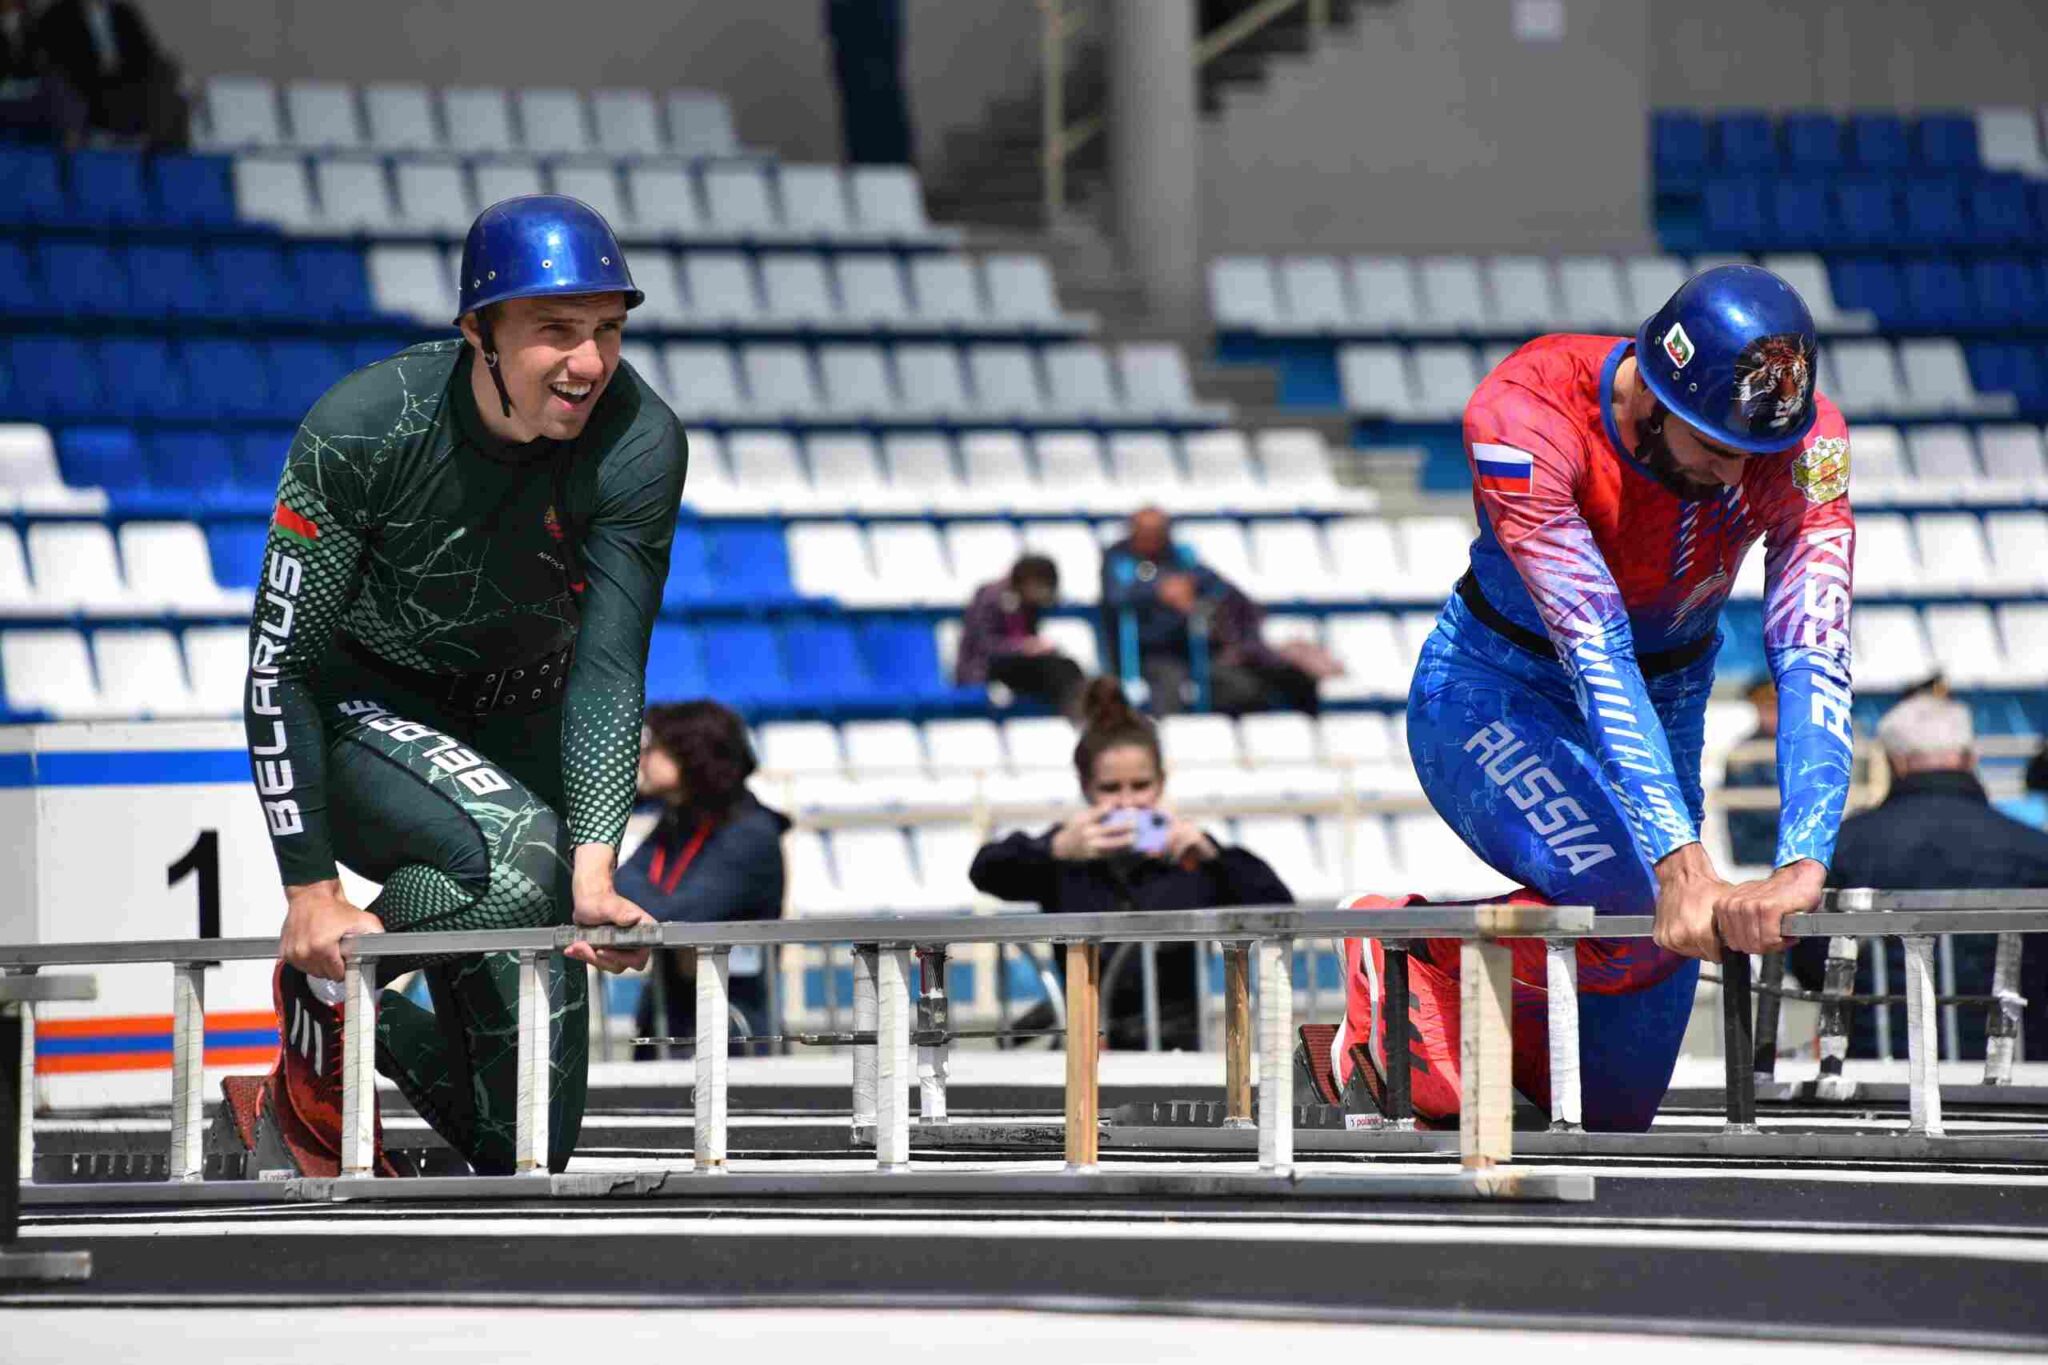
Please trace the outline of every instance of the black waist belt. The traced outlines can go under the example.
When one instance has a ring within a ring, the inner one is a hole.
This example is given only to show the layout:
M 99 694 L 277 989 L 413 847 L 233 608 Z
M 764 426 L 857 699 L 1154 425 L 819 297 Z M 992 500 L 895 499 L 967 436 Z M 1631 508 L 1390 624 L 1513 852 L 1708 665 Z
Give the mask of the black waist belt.
M 561 698 L 574 652 L 574 642 L 560 650 L 517 666 L 490 671 L 448 675 L 409 668 L 379 657 L 351 637 L 338 633 L 336 637 L 344 653 L 357 663 L 419 695 L 435 699 L 449 714 L 470 716 L 519 715 L 540 711 Z
M 1549 639 L 1516 623 L 1497 610 L 1484 596 L 1470 570 L 1458 580 L 1455 590 L 1474 616 L 1494 632 L 1526 652 L 1539 657 L 1557 659 L 1557 651 Z M 1706 656 L 1713 647 L 1716 636 L 1711 632 L 1696 640 L 1667 650 L 1636 654 L 1639 670 L 1646 679 L 1678 671 Z

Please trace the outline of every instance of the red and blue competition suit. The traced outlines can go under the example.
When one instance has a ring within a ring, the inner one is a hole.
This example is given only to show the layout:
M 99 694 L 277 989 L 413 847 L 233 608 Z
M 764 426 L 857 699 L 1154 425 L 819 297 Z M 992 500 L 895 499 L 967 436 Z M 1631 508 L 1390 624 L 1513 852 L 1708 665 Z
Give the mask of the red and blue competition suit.
M 1505 876 L 1558 904 L 1590 904 L 1602 915 L 1651 915 L 1656 903 L 1655 861 L 1701 836 L 1701 743 L 1723 611 L 1744 554 L 1761 538 L 1766 552 L 1765 656 L 1780 693 L 1778 863 L 1830 859 L 1851 765 L 1849 618 L 1854 529 L 1847 488 L 1848 441 L 1840 411 L 1817 394 L 1818 419 L 1798 447 L 1747 459 L 1740 484 L 1697 502 L 1671 493 L 1629 452 L 1613 419 L 1615 374 L 1636 343 L 1628 338 L 1552 334 L 1523 346 L 1486 377 L 1466 408 L 1464 431 L 1479 525 L 1468 572 L 1423 650 L 1408 700 L 1408 738 L 1417 773 L 1432 805 L 1482 859 Z M 1647 1128 L 1669 1082 L 1697 982 L 1697 963 L 1643 939 L 1583 940 L 1578 951 L 1584 1120 L 1589 1129 Z M 1523 944 L 1516 953 L 1515 1073 L 1518 1089 L 1541 1105 L 1549 1096 L 1541 947 Z M 1415 954 L 1415 972 L 1456 974 L 1454 943 Z M 1372 1029 L 1355 949 L 1350 1037 Z M 1415 982 L 1418 999 L 1433 992 L 1428 979 Z

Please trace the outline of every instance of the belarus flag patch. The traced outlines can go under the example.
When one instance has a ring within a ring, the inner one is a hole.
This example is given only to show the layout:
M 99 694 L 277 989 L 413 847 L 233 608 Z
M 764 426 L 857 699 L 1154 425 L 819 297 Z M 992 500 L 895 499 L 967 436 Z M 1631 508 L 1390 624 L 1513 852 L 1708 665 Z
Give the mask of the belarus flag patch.
M 1533 456 L 1528 452 L 1504 445 L 1475 443 L 1473 447 L 1474 466 L 1479 488 L 1501 494 L 1528 494 L 1531 490 L 1533 471 Z
M 279 501 L 276 505 L 273 518 L 273 527 L 282 534 L 306 544 L 316 543 L 320 534 L 317 524 L 310 519 L 298 513 Z

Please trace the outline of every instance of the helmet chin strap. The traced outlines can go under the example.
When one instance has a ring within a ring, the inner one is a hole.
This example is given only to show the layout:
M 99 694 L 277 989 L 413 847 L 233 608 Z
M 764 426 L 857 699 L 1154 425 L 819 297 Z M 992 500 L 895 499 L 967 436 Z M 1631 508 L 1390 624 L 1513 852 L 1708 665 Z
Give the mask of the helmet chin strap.
M 481 348 L 481 356 L 490 374 L 500 398 L 504 415 L 508 418 L 514 414 L 508 390 L 499 367 L 499 356 L 493 337 L 491 325 L 488 318 L 488 308 L 477 313 L 477 325 Z

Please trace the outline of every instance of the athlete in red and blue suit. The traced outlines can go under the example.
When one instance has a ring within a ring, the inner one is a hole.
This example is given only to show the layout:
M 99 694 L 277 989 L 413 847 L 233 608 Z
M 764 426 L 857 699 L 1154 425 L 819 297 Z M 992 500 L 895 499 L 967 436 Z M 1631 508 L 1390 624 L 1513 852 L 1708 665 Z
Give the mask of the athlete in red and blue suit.
M 1605 1131 L 1647 1128 L 1669 1083 L 1702 959 L 1780 948 L 1779 919 L 1817 905 L 1849 783 L 1851 750 L 1848 621 L 1853 543 L 1846 429 L 1838 410 L 1813 388 L 1816 343 L 1809 313 L 1790 286 L 1759 267 L 1735 266 L 1698 274 L 1632 338 L 1552 334 L 1525 345 L 1494 369 L 1467 404 L 1464 427 L 1479 524 L 1470 564 L 1422 653 L 1408 702 L 1408 741 L 1421 784 L 1435 808 L 1485 862 L 1523 887 L 1513 898 L 1591 905 L 1603 915 L 1656 915 L 1656 939 L 1584 940 L 1578 947 L 1583 1123 Z M 1782 697 L 1778 760 L 1782 801 L 1775 872 L 1739 886 L 1722 881 L 1700 841 L 1702 731 L 1724 608 L 1745 552 L 1765 541 L 1765 655 Z M 1411 1049 L 1416 1113 L 1445 1120 L 1458 1109 L 1456 943 L 1419 944 L 1411 960 Z M 1515 945 L 1515 1082 L 1535 1104 L 1548 1106 L 1543 946 Z M 1331 1053 L 1340 1081 L 1351 1073 L 1350 1044 L 1367 1040 L 1375 1074 L 1385 1060 L 1379 944 L 1353 940 L 1346 1023 Z

